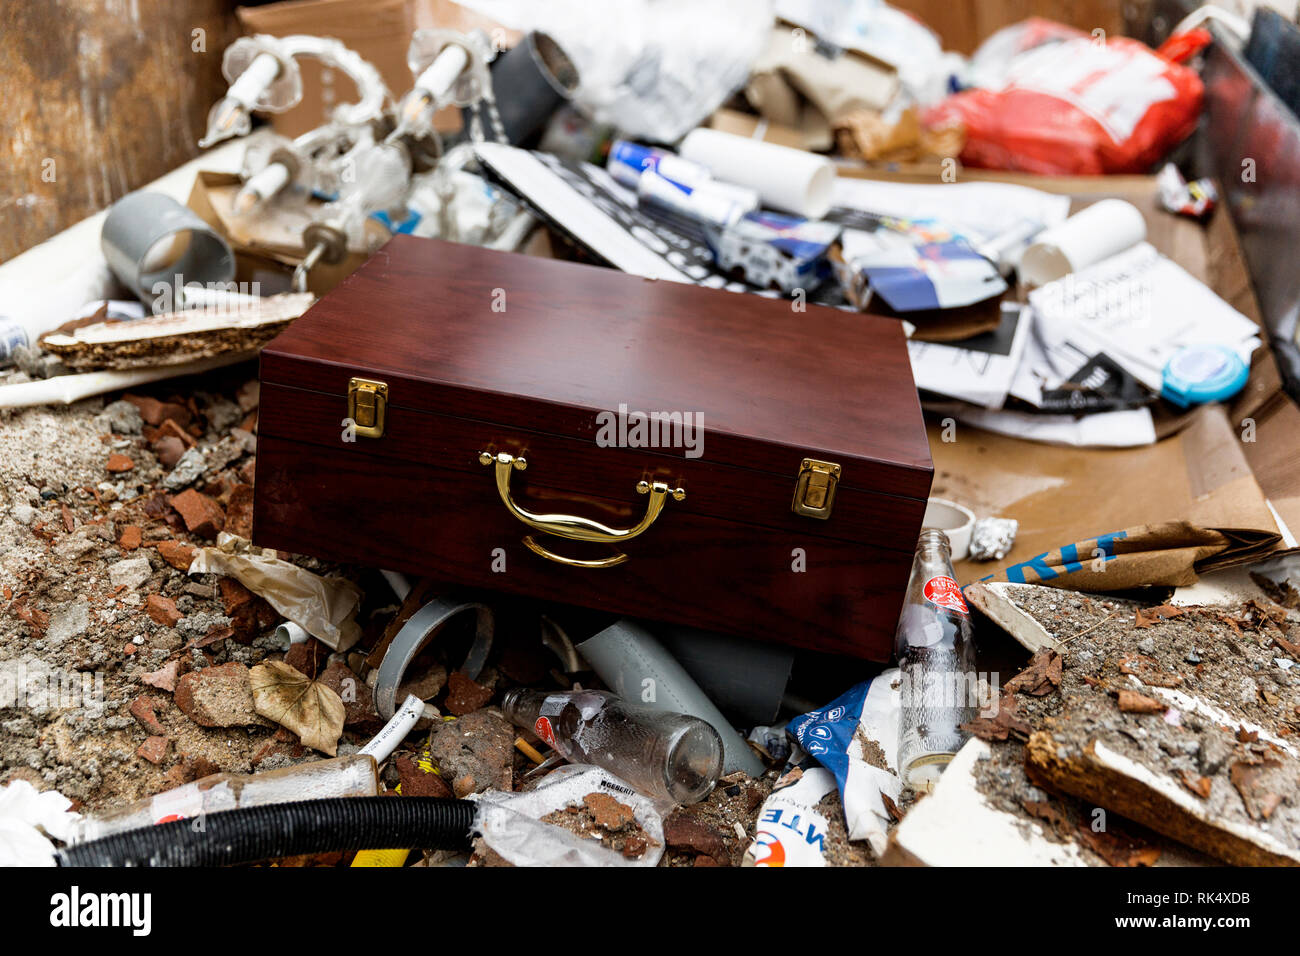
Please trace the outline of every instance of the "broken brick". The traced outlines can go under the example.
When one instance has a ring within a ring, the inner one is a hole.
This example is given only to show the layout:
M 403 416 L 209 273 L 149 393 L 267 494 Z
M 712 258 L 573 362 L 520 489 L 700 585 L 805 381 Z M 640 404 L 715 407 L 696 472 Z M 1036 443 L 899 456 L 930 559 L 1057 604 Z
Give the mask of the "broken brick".
M 493 690 L 472 680 L 459 670 L 447 675 L 448 694 L 445 703 L 445 709 L 453 715 L 462 716 L 473 712 L 485 706 L 493 696 Z
M 1121 712 L 1147 714 L 1160 713 L 1167 709 L 1165 705 L 1154 699 L 1131 690 L 1121 689 L 1118 693 L 1118 706 Z
M 151 449 L 161 464 L 168 469 L 173 468 L 184 454 L 186 447 L 180 440 L 173 436 L 168 435 L 160 437 L 151 444 Z
M 331 652 L 328 646 L 313 637 L 309 637 L 306 641 L 291 645 L 284 658 L 284 662 L 306 676 L 310 679 L 315 679 L 323 667 L 327 658 Z
M 452 796 L 452 790 L 436 771 L 425 769 L 409 757 L 401 756 L 394 761 L 400 780 L 402 796 L 426 796 L 447 798 Z
M 133 461 L 128 457 L 119 453 L 115 453 L 110 455 L 105 464 L 105 469 L 111 473 L 121 473 L 128 472 L 134 469 L 135 465 Z
M 141 696 L 136 698 L 130 706 L 129 711 L 149 734 L 162 735 L 166 733 L 165 729 L 155 712 L 158 702 L 148 696 Z
M 169 503 L 181 516 L 188 531 L 201 537 L 215 538 L 217 533 L 224 528 L 226 517 L 219 505 L 211 498 L 193 489 L 190 489 L 171 498 Z
M 128 394 L 123 396 L 124 400 L 136 406 L 139 411 L 144 422 L 152 426 L 157 427 L 167 420 L 175 421 L 177 425 L 183 427 L 189 424 L 193 416 L 189 409 L 182 405 L 168 402 L 163 402 L 151 397 Z
M 156 765 L 161 764 L 165 757 L 169 741 L 166 736 L 150 736 L 145 741 L 136 751 L 137 755 Z
M 583 803 L 590 812 L 597 826 L 610 830 L 618 830 L 635 822 L 634 814 L 631 807 L 622 803 L 606 793 L 592 792 L 583 797 Z
M 226 525 L 224 530 L 244 538 L 251 538 L 253 525 L 253 487 L 249 484 L 238 484 L 230 491 L 226 509 Z
M 253 593 L 244 586 L 238 579 L 231 577 L 222 577 L 218 582 L 224 611 L 227 616 L 232 616 L 242 607 L 249 603 L 253 598 Z
M 194 722 L 207 727 L 223 727 L 244 726 L 263 723 L 256 713 L 248 668 L 239 663 L 233 662 L 185 674 L 176 682 L 175 703 Z
M 157 442 L 169 437 L 179 440 L 185 448 L 194 447 L 197 443 L 192 436 L 180 427 L 171 419 L 165 419 L 159 427 Z
M 701 821 L 687 811 L 677 810 L 664 820 L 663 827 L 666 846 L 682 849 L 688 849 L 710 857 L 720 865 L 730 866 L 732 861 L 724 832 Z
M 173 567 L 187 572 L 195 554 L 195 548 L 178 541 L 170 540 L 157 543 L 158 554 L 169 564 Z
M 133 551 L 139 548 L 142 542 L 142 530 L 139 526 L 133 525 L 128 525 L 123 528 L 118 540 L 118 546 L 125 551 Z
M 180 660 L 172 660 L 157 670 L 152 672 L 141 675 L 141 682 L 168 692 L 174 692 L 179 672 Z
M 156 594 L 150 594 L 146 601 L 146 614 L 155 622 L 164 626 L 173 626 L 180 621 L 183 616 L 177 609 L 174 600 Z
M 335 691 L 343 702 L 345 714 L 344 725 L 349 727 L 363 725 L 377 731 L 383 723 L 373 702 L 373 692 L 343 661 L 336 661 L 324 669 L 317 678 L 321 684 Z

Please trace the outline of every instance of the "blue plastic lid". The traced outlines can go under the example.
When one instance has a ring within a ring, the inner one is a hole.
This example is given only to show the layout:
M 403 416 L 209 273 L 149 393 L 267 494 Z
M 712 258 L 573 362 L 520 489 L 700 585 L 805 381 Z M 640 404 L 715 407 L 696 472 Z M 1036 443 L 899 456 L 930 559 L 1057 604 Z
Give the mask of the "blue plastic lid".
M 1162 396 L 1183 409 L 1192 405 L 1224 400 L 1238 393 L 1247 383 L 1249 368 L 1234 351 L 1219 345 L 1185 346 L 1171 358 L 1163 370 Z

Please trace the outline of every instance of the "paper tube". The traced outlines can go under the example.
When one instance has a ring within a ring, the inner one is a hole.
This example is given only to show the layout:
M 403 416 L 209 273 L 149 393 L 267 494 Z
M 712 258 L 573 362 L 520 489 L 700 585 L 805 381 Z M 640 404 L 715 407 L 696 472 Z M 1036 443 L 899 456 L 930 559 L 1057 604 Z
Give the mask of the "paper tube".
M 1045 231 L 1024 252 L 1019 265 L 1019 276 L 1029 286 L 1041 286 L 1115 255 L 1144 240 L 1146 236 L 1146 224 L 1142 213 L 1130 203 L 1116 199 L 1104 199 L 1089 206 L 1060 224 Z
M 706 128 L 697 128 L 682 140 L 680 155 L 708 168 L 715 179 L 757 190 L 765 205 L 811 219 L 819 219 L 830 210 L 835 176 L 834 164 L 825 157 L 779 145 Z

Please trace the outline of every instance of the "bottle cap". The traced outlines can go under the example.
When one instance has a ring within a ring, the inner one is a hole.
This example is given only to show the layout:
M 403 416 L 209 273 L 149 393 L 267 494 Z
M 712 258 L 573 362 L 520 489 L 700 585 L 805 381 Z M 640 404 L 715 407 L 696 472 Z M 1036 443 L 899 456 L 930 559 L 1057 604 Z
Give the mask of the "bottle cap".
M 1169 360 L 1163 371 L 1162 396 L 1181 408 L 1227 399 L 1238 393 L 1245 385 L 1249 375 L 1249 368 L 1233 350 L 1218 345 L 1195 345 L 1182 348 Z

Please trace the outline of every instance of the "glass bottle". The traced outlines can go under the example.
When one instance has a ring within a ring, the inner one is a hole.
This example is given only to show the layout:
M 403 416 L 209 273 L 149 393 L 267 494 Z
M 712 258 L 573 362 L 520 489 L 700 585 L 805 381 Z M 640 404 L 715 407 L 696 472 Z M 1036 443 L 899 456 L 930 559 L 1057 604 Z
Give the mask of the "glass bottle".
M 710 792 L 722 770 L 723 741 L 713 727 L 699 718 L 659 710 L 627 701 L 609 692 L 588 690 L 550 693 L 519 688 L 506 693 L 502 706 L 505 716 L 519 726 L 528 728 L 567 760 L 593 764 L 611 772 L 650 798 L 686 804 L 698 802 Z
M 978 684 L 969 611 L 953 572 L 949 541 L 942 531 L 924 528 L 919 537 L 906 596 L 896 634 L 895 648 L 901 672 L 901 710 L 898 766 L 903 784 L 928 792 L 968 737 L 959 727 L 976 716 L 978 698 Z

